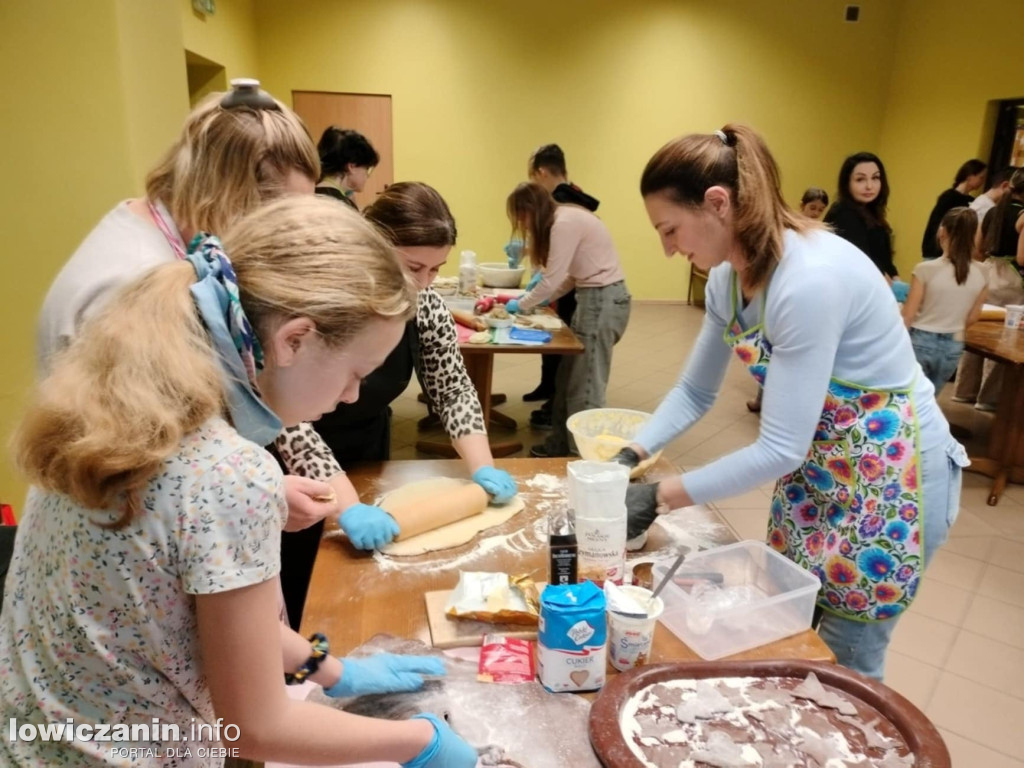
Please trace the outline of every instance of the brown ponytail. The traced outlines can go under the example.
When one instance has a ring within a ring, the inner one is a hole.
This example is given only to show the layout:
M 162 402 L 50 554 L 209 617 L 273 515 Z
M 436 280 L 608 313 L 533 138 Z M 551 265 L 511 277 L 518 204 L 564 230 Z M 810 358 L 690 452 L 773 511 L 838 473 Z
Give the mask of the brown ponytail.
M 951 209 L 946 213 L 941 222 L 940 229 L 945 231 L 947 239 L 944 255 L 954 264 L 956 281 L 958 285 L 963 285 L 967 279 L 973 257 L 978 224 L 977 213 L 969 207 L 959 206 Z
M 662 192 L 678 205 L 689 207 L 701 207 L 707 188 L 720 185 L 730 191 L 735 212 L 734 230 L 749 265 L 744 278 L 745 287 L 755 289 L 763 286 L 783 254 L 782 238 L 785 229 L 805 232 L 821 226 L 789 209 L 782 196 L 779 169 L 763 139 L 750 127 L 729 123 L 715 134 L 693 134 L 678 138 L 663 146 L 649 161 L 642 175 L 640 189 L 643 197 Z
M 985 218 L 983 253 L 989 256 L 1005 256 L 1011 254 L 1003 254 L 999 253 L 1003 231 L 1006 226 L 1006 219 L 1012 215 L 1011 210 L 1013 202 L 1024 202 L 1024 169 L 1017 169 L 1010 178 L 1009 189 L 996 206 Z
M 507 199 L 507 214 L 513 228 L 513 235 L 522 235 L 527 244 L 527 252 L 533 264 L 542 269 L 546 267 L 550 248 L 550 234 L 554 221 L 557 204 L 546 189 L 538 184 L 528 182 L 519 184 Z

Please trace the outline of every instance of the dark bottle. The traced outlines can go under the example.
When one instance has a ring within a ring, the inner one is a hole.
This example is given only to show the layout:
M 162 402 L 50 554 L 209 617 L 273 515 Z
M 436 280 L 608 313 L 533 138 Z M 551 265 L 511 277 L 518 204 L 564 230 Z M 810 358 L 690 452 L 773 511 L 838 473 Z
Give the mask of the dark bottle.
M 573 509 L 552 513 L 549 518 L 550 585 L 568 585 L 577 583 L 577 569 L 578 549 L 575 528 L 575 514 Z

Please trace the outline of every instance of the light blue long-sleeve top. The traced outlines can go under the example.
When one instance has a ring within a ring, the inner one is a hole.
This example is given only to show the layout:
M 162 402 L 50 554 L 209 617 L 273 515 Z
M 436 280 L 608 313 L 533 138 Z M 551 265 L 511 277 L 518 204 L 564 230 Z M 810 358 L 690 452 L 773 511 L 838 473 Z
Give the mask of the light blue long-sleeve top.
M 765 333 L 773 349 L 764 388 L 759 438 L 753 443 L 683 475 L 683 486 L 696 504 L 735 495 L 793 472 L 806 458 L 824 405 L 829 379 L 836 378 L 870 388 L 892 390 L 913 388 L 922 450 L 946 444 L 950 427 L 935 400 L 934 388 L 920 369 L 893 293 L 881 273 L 865 254 L 847 241 L 821 229 L 803 235 L 787 230 L 784 237 L 784 253 L 767 287 L 744 307 L 737 285 L 733 294 L 733 268 L 727 262 L 711 270 L 706 289 L 706 316 L 697 340 L 678 380 L 635 441 L 650 453 L 658 450 L 696 423 L 713 405 L 733 353 L 722 337 L 732 319 L 734 298 L 744 330 L 759 323 L 764 308 Z

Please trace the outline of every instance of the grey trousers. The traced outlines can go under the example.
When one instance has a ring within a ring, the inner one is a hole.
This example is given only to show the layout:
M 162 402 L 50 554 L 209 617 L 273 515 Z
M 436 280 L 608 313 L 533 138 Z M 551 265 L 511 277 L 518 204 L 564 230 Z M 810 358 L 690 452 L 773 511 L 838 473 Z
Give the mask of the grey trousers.
M 620 340 L 627 326 L 631 307 L 631 298 L 623 280 L 601 288 L 576 288 L 577 307 L 570 326 L 584 345 L 584 352 L 579 355 L 566 355 L 559 365 L 552 408 L 552 432 L 545 442 L 546 451 L 553 456 L 565 456 L 575 448 L 567 429 L 566 422 L 569 416 L 587 409 L 604 407 L 614 345 Z

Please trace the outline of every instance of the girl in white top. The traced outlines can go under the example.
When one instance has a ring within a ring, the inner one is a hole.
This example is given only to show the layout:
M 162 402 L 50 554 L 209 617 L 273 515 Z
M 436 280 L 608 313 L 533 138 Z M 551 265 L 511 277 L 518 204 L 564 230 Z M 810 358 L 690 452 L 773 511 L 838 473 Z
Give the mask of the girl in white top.
M 107 733 L 118 741 L 0 739 L 0 764 L 7 766 L 219 766 L 223 760 L 189 737 L 192 724 L 235 726 L 212 736 L 248 759 L 297 763 L 398 762 L 413 768 L 473 768 L 478 755 L 433 716 L 397 722 L 368 719 L 288 697 L 282 683 L 310 678 L 333 697 L 416 689 L 425 674 L 444 674 L 439 660 L 379 654 L 362 660 L 331 657 L 321 635 L 308 641 L 278 621 L 280 537 L 287 510 L 282 472 L 273 458 L 252 438 L 273 425 L 295 425 L 358 398 L 360 381 L 377 368 L 397 344 L 416 305 L 416 291 L 390 245 L 356 213 L 327 199 L 296 195 L 255 211 L 231 226 L 223 238 L 198 235 L 183 260 L 155 267 L 124 287 L 83 327 L 76 341 L 53 361 L 52 374 L 39 385 L 13 443 L 17 461 L 33 485 L 19 529 L 0 616 L 0 722 L 177 726 L 180 740 L 164 729 L 147 735 Z
M 978 229 L 978 217 L 973 209 L 966 207 L 954 207 L 943 216 L 937 234 L 937 242 L 942 251 L 941 258 L 921 262 L 914 269 L 908 297 L 903 307 L 903 319 L 909 330 L 914 351 L 924 373 L 934 386 L 937 397 L 956 369 L 964 347 L 964 329 L 979 319 L 987 294 L 986 276 L 980 264 L 973 259 Z

